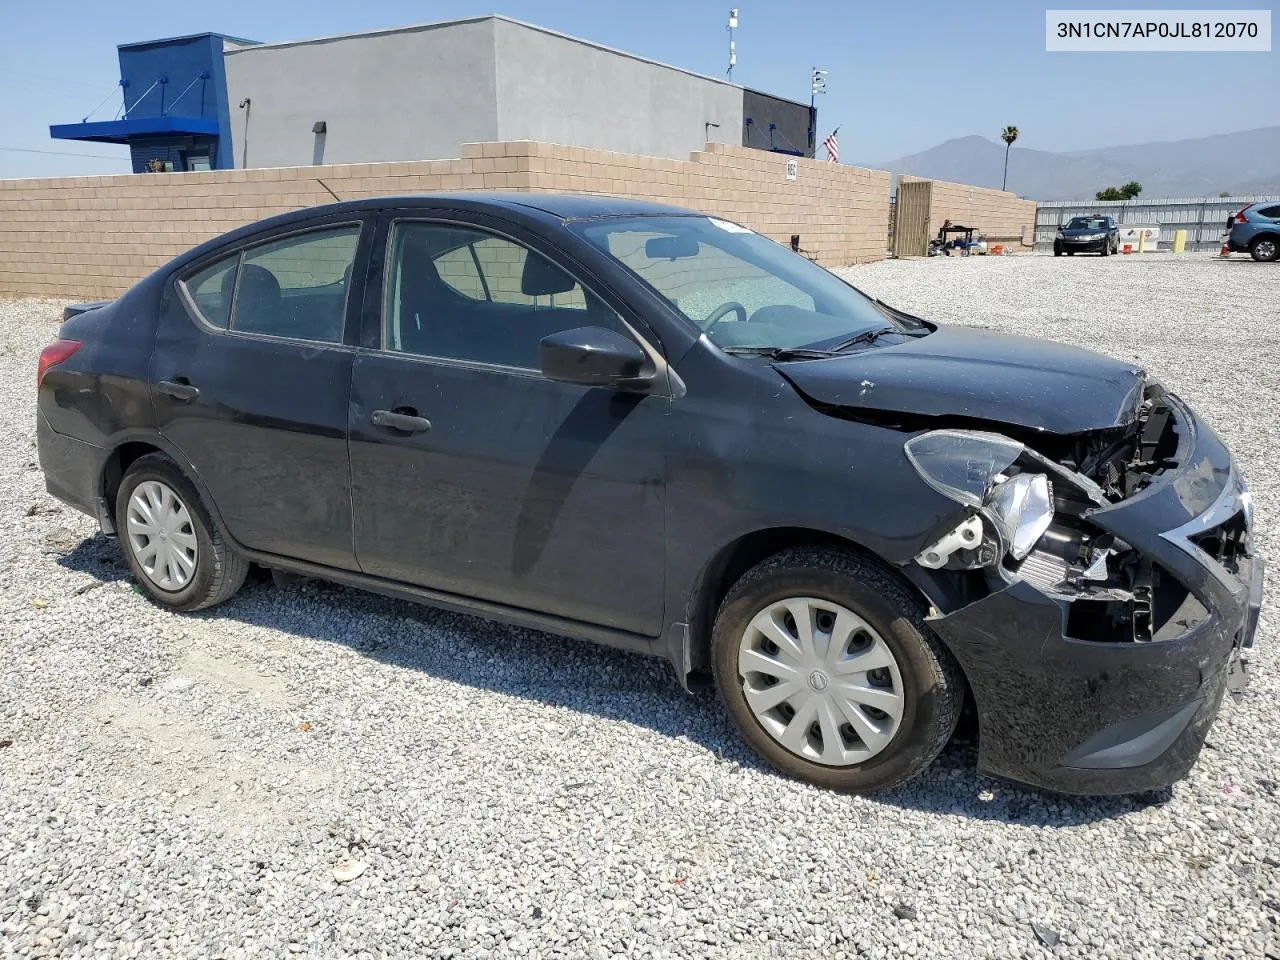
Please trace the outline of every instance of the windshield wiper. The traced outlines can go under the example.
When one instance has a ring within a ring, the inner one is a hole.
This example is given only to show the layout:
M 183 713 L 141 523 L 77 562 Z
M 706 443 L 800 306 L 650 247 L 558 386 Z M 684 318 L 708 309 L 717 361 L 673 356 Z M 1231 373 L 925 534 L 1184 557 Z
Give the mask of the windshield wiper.
M 720 348 L 723 352 L 734 356 L 763 357 L 773 360 L 782 361 L 829 358 L 837 355 L 836 351 L 802 347 L 750 346 L 728 346 Z
M 856 335 L 840 342 L 830 349 L 834 352 L 840 352 L 861 343 L 872 343 L 881 336 L 889 334 L 897 334 L 908 335 L 902 329 L 895 327 L 888 327 L 884 328 L 875 328 L 863 331 Z
M 911 334 L 927 332 L 927 325 L 920 318 L 888 304 L 878 298 L 874 298 L 873 302 L 884 312 L 890 315 L 890 319 L 894 319 L 900 321 L 905 320 L 916 325 L 903 332 Z

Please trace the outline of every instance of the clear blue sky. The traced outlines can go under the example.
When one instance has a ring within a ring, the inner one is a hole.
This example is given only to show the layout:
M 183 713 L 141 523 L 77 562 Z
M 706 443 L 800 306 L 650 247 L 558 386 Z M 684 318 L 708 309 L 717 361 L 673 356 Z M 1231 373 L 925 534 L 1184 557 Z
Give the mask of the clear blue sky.
M 971 133 L 996 138 L 1003 125 L 1016 124 L 1022 132 L 1019 147 L 1067 150 L 1207 135 L 1280 124 L 1280 53 L 1118 54 L 1047 53 L 1044 49 L 1044 9 L 1068 7 L 1063 0 L 1040 4 L 1016 0 L 873 2 L 866 0 L 737 0 L 741 13 L 734 82 L 791 98 L 808 99 L 808 71 L 815 65 L 828 69 L 830 93 L 819 99 L 820 137 L 839 124 L 843 160 L 884 161 Z M 0 177 L 64 175 L 126 171 L 125 150 L 108 145 L 49 140 L 48 124 L 77 121 L 109 93 L 114 96 L 97 116 L 110 120 L 119 104 L 116 44 L 212 30 L 269 42 L 497 12 L 707 74 L 724 75 L 728 2 L 697 0 L 243 0 L 185 3 L 119 0 L 0 0 Z M 1108 4 L 1092 0 L 1081 8 L 1266 7 L 1255 0 Z M 79 157 L 17 152 L 13 148 L 98 155 Z

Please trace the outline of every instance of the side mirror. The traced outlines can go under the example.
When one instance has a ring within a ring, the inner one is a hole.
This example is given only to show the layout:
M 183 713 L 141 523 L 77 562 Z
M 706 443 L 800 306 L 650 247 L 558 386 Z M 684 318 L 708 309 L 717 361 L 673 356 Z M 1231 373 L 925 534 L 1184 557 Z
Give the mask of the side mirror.
M 632 340 L 613 330 L 591 326 L 559 332 L 543 338 L 540 343 L 541 372 L 550 380 L 590 386 L 606 386 L 642 392 L 648 389 L 653 376 L 642 372 L 648 358 L 645 352 Z

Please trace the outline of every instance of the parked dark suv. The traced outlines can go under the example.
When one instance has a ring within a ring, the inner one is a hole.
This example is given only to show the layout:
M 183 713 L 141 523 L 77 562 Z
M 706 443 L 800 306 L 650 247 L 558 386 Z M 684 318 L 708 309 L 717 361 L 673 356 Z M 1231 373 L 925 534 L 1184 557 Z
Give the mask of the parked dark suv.
M 1280 202 L 1270 201 L 1252 204 L 1238 211 L 1228 222 L 1227 249 L 1232 252 L 1248 252 L 1254 260 L 1262 262 L 1274 262 L 1280 259 Z
M 785 772 L 840 790 L 887 788 L 924 769 L 948 740 L 967 696 L 977 705 L 982 770 L 1059 790 L 1098 793 L 1144 790 L 1181 778 L 1194 762 L 1255 627 L 1263 573 L 1251 550 L 1251 500 L 1225 446 L 1192 410 L 1130 364 L 1059 344 L 927 322 L 866 296 L 821 267 L 740 225 L 674 208 L 609 198 L 466 194 L 353 202 L 292 213 L 221 236 L 174 260 L 112 303 L 71 318 L 39 360 L 38 443 L 48 489 L 117 535 L 138 585 L 159 605 L 185 612 L 229 600 L 253 563 L 669 658 L 685 685 L 713 681 L 730 716 L 754 750 Z
M 1064 254 L 1071 255 L 1078 252 L 1096 252 L 1103 256 L 1117 253 L 1119 249 L 1118 226 L 1110 216 L 1092 215 L 1073 217 L 1058 230 L 1054 243 L 1054 256 L 1060 256 Z

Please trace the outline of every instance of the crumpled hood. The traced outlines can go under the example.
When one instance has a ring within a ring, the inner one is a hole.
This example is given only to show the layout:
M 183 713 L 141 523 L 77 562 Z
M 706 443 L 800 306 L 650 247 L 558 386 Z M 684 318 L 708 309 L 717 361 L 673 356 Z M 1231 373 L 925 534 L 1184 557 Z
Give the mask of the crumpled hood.
M 779 363 L 774 366 L 806 396 L 823 405 L 924 416 L 973 418 L 1059 434 L 1069 434 L 1121 425 L 1134 421 L 1147 377 L 1142 369 L 1092 352 L 1048 341 L 957 326 L 941 326 L 932 334 L 829 359 Z

